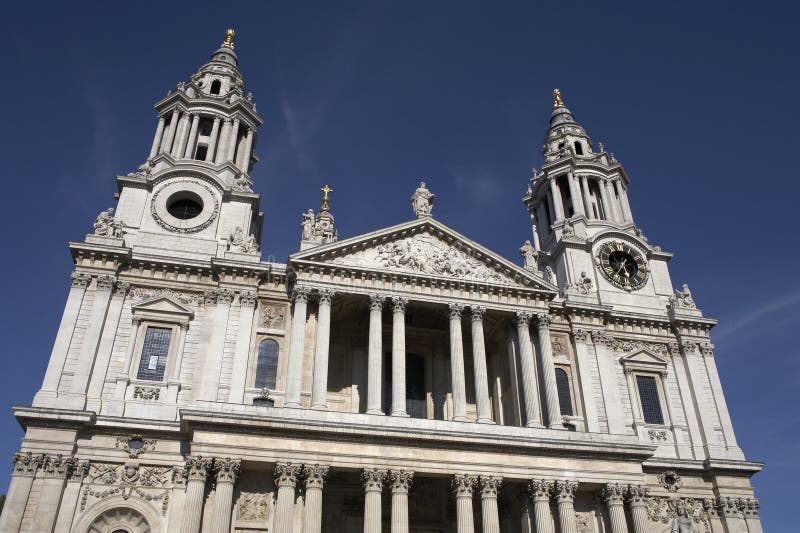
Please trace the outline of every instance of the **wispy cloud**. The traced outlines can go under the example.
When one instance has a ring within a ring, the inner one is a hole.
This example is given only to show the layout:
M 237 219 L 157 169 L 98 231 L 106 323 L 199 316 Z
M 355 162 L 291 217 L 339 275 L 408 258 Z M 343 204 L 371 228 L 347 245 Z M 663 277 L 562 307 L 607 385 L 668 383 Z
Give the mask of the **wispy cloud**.
M 455 186 L 460 192 L 464 192 L 473 202 L 482 204 L 488 202 L 494 201 L 501 196 L 498 186 L 498 182 L 493 174 L 487 171 L 474 171 L 470 170 L 449 168 L 448 170 L 453 177 L 453 181 Z
M 714 335 L 715 342 L 721 341 L 739 332 L 745 327 L 757 322 L 774 313 L 789 308 L 796 307 L 795 311 L 800 315 L 800 290 L 797 290 L 770 300 L 762 303 L 745 314 L 728 321 L 715 330 Z
M 283 117 L 286 124 L 289 141 L 296 159 L 299 168 L 304 172 L 308 172 L 313 174 L 317 174 L 317 166 L 311 153 L 307 146 L 307 141 L 306 134 L 310 130 L 301 124 L 286 94 L 283 94 L 281 104 Z

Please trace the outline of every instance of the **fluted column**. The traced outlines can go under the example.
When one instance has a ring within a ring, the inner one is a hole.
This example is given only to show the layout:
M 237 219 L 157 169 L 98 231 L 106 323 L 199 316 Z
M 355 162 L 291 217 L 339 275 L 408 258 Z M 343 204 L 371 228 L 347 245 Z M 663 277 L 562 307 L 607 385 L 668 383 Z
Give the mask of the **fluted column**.
M 525 312 L 516 312 L 516 318 L 517 332 L 520 350 L 520 362 L 521 366 L 526 416 L 526 427 L 541 427 L 539 420 L 538 393 L 536 385 L 536 376 L 534 356 L 529 327 L 530 321 L 532 317 L 531 313 Z
M 577 215 L 585 215 L 583 201 L 579 185 L 578 180 L 572 172 L 568 172 L 567 178 L 574 212 Z
M 466 421 L 466 395 L 465 372 L 462 331 L 462 316 L 464 305 L 457 303 L 449 303 L 450 335 L 451 375 L 452 386 L 453 416 L 453 421 Z
M 456 498 L 457 526 L 456 533 L 475 533 L 472 501 L 473 491 L 478 479 L 474 476 L 462 474 L 456 474 L 452 481 L 452 488 Z
M 362 479 L 365 491 L 364 533 L 381 533 L 382 529 L 382 513 L 381 496 L 384 482 L 388 471 L 375 468 L 368 468 L 363 470 L 362 475 Z
M 163 115 L 159 115 L 159 119 L 157 129 L 153 141 L 150 153 L 149 154 L 148 159 L 152 159 L 158 152 L 158 149 L 161 143 L 165 127 L 166 119 Z
M 485 342 L 483 326 L 483 318 L 487 309 L 480 306 L 471 306 L 471 326 L 475 387 L 477 410 L 477 423 L 493 423 L 491 415 L 491 405 L 489 395 L 488 375 L 486 357 Z
M 743 512 L 744 504 L 744 500 L 736 498 L 725 497 L 720 499 L 719 504 L 719 511 L 724 523 L 726 527 L 726 533 L 749 533 L 747 524 L 745 521 Z
M 57 532 L 70 531 L 71 526 L 76 512 L 78 508 L 82 484 L 86 475 L 89 473 L 89 461 L 76 461 L 71 470 L 68 474 L 66 484 L 62 494 L 55 525 L 53 531 Z
M 295 490 L 297 481 L 301 471 L 301 465 L 292 463 L 277 463 L 274 475 L 278 489 L 274 521 L 274 533 L 292 533 L 293 527 L 293 513 L 295 498 Z
M 215 117 L 213 123 L 208 146 L 205 158 L 205 162 L 210 162 L 214 160 L 215 151 L 219 138 L 221 117 Z
M 288 356 L 285 398 L 284 407 L 301 408 L 301 398 L 302 376 L 305 342 L 306 314 L 309 289 L 305 287 L 295 287 L 292 296 L 294 304 L 290 333 L 290 342 Z
M 106 324 L 111 299 L 116 281 L 114 276 L 102 274 L 97 276 L 91 311 L 83 337 L 72 380 L 72 392 L 79 394 L 86 394 L 93 367 L 94 368 L 103 331 Z
M 719 512 L 719 505 L 716 498 L 708 498 L 703 500 L 703 507 L 709 518 L 710 532 L 708 533 L 727 533 L 722 523 Z
M 382 410 L 381 393 L 383 376 L 382 371 L 382 308 L 385 297 L 377 294 L 371 294 L 370 299 L 369 331 L 368 340 L 368 361 L 367 414 L 373 414 L 380 415 L 384 414 Z
M 621 222 L 618 212 L 616 198 L 611 187 L 610 180 L 605 179 L 600 183 L 601 189 L 605 194 L 604 201 L 606 208 L 607 219 L 617 222 Z
M 187 482 L 186 495 L 184 503 L 184 512 L 182 528 L 181 529 L 182 533 L 199 533 L 202 520 L 206 480 L 208 472 L 212 465 L 212 460 L 199 456 L 194 457 L 188 457 L 186 460 L 186 472 Z
M 214 161 L 217 165 L 223 163 L 227 154 L 227 144 L 229 140 L 231 128 L 231 118 L 223 118 L 222 126 L 217 143 L 218 144 Z
M 629 222 L 633 220 L 632 214 L 626 188 L 620 180 L 618 184 L 622 209 L 625 220 Z
M 240 123 L 240 119 L 237 115 L 233 120 L 233 124 L 229 136 L 229 140 L 227 144 L 227 153 L 225 161 L 234 161 L 235 155 L 236 150 L 238 142 L 238 135 Z
M 194 155 L 194 151 L 197 138 L 197 135 L 200 117 L 199 113 L 195 112 L 191 114 L 192 116 L 192 121 L 189 134 L 188 139 L 184 152 L 184 158 L 192 158 Z
M 61 499 L 66 480 L 76 463 L 74 456 L 65 456 L 59 454 L 45 456 L 40 472 L 42 480 L 40 492 L 40 502 L 46 502 L 46 505 L 39 505 L 33 518 L 32 531 L 41 532 L 49 532 L 53 530 L 58 510 L 58 503 Z
M 180 117 L 180 111 L 176 106 L 172 112 L 169 126 L 159 149 L 159 153 L 168 153 L 171 151 L 172 145 L 175 135 Z
M 315 344 L 312 391 L 311 407 L 317 409 L 327 409 L 327 394 L 330 340 L 331 303 L 335 292 L 330 289 L 321 289 L 319 293 L 318 314 Z
M 408 498 L 409 490 L 413 480 L 413 472 L 402 470 L 390 470 L 389 475 L 392 496 L 391 505 L 391 533 L 409 533 Z
M 239 306 L 238 329 L 233 358 L 231 382 L 228 398 L 229 403 L 243 404 L 248 370 L 248 362 L 252 341 L 251 336 L 258 298 L 256 291 L 242 291 L 239 296 Z M 175 368 L 173 374 L 175 380 L 179 380 L 180 374 L 180 368 Z M 180 340 L 185 343 L 186 335 L 184 331 Z
M 243 172 L 247 173 L 249 169 L 249 162 L 251 158 L 252 144 L 253 142 L 254 132 L 253 128 L 248 128 L 247 133 L 245 139 L 243 148 L 237 159 L 238 161 L 237 165 Z
M 549 328 L 551 317 L 547 314 L 543 313 L 537 315 L 537 323 L 542 371 L 545 389 L 545 399 L 547 404 L 548 420 L 548 427 L 552 429 L 563 429 L 563 424 L 561 416 L 554 362 L 552 352 L 552 343 Z
M 241 465 L 241 461 L 237 459 L 226 458 L 215 460 L 214 464 L 216 471 L 216 488 L 214 500 L 214 511 L 211 516 L 211 526 L 209 530 L 210 533 L 230 533 L 230 529 L 233 501 L 233 491 L 236 479 Z
M 585 378 L 580 380 L 581 396 L 583 400 L 584 416 L 587 431 L 591 433 L 596 433 L 600 431 L 599 421 L 594 391 L 594 385 L 590 379 Z M 576 359 L 579 373 L 586 374 L 592 366 L 587 344 L 589 340 L 589 332 L 584 329 L 573 326 L 571 333 L 574 342 Z
M 648 521 L 647 510 L 648 490 L 645 486 L 639 485 L 629 485 L 628 490 L 628 502 L 632 516 L 634 533 L 648 533 Z
M 758 499 L 754 498 L 743 499 L 743 512 L 749 533 L 763 533 L 759 510 L 760 504 Z
M 482 533 L 500 533 L 500 525 L 498 507 L 498 494 L 503 481 L 501 477 L 493 476 L 480 476 L 479 481 L 481 489 Z
M 589 191 L 587 176 L 581 174 L 580 178 L 580 182 L 582 197 L 584 203 L 585 213 L 587 218 L 591 219 L 595 218 L 591 206 L 591 199 Z
M 550 495 L 554 484 L 550 481 L 533 479 L 529 484 L 529 490 L 534 506 L 534 510 L 536 529 L 536 533 L 555 533 L 554 528 L 554 523 L 550 503 Z
M 560 525 L 561 529 L 560 533 L 577 533 L 577 527 L 574 506 L 574 501 L 575 493 L 578 487 L 578 483 L 570 480 L 560 480 L 555 482 L 554 487 L 554 492 L 557 499 Z
M 171 151 L 171 155 L 176 158 L 178 158 L 182 156 L 184 146 L 188 132 L 189 114 L 184 111 L 181 115 L 180 119 Z
M 392 297 L 393 309 L 392 352 L 392 398 L 391 415 L 405 417 L 409 416 L 406 410 L 406 355 L 405 332 L 405 313 L 408 300 L 402 297 Z
M 628 533 L 628 529 L 625 515 L 624 504 L 624 498 L 626 490 L 624 486 L 617 484 L 607 484 L 602 491 L 602 495 L 606 502 L 608 509 L 611 525 L 611 533 Z
M 323 465 L 316 464 L 312 465 L 304 465 L 303 472 L 305 479 L 305 501 L 303 525 L 303 533 L 321 533 L 322 523 L 322 500 L 323 496 L 322 492 L 325 480 L 329 472 L 329 467 Z
M 554 210 L 554 214 L 556 221 L 565 219 L 565 217 L 563 204 L 559 186 L 555 177 L 550 177 L 549 180 L 551 195 L 553 203 Z
M 42 455 L 35 455 L 30 452 L 19 452 L 14 454 L 13 461 L 13 473 L 0 519 L 0 533 L 17 533 L 20 529 L 29 495 L 36 473 L 44 458 Z

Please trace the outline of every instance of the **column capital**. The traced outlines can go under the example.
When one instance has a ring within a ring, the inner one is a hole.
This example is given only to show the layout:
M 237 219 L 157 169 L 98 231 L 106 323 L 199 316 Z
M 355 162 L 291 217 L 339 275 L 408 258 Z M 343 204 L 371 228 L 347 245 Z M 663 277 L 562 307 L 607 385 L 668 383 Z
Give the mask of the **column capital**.
M 16 452 L 13 457 L 13 475 L 33 477 L 45 458 L 44 454 L 34 454 L 31 452 Z
M 473 475 L 463 474 L 455 474 L 451 482 L 451 487 L 456 498 L 472 498 L 473 493 L 473 489 L 477 483 L 477 477 Z
M 83 272 L 76 272 L 71 273 L 71 287 L 77 287 L 86 288 L 90 284 L 92 277 L 90 274 Z
M 760 503 L 757 498 L 748 498 L 743 500 L 744 502 L 744 512 L 745 518 L 755 519 L 759 519 L 759 513 Z
M 452 321 L 452 319 L 461 319 L 464 309 L 464 305 L 460 303 L 455 302 L 448 304 L 449 312 L 449 317 Z
M 71 472 L 76 463 L 74 456 L 70 455 L 54 454 L 48 454 L 43 457 L 43 461 L 41 467 L 41 472 L 45 478 L 54 478 L 65 479 Z
M 534 501 L 549 501 L 551 493 L 553 489 L 553 482 L 548 480 L 532 479 L 528 485 L 528 489 L 531 496 Z
M 211 468 L 213 463 L 212 459 L 199 456 L 190 456 L 185 459 L 186 477 L 188 481 L 201 481 L 205 483 L 208 472 Z
M 503 478 L 499 476 L 479 476 L 479 484 L 481 488 L 481 498 L 497 498 L 500 489 L 503 482 Z
M 576 328 L 572 330 L 572 336 L 575 342 L 586 343 L 589 337 L 589 331 L 581 328 Z
M 392 297 L 392 304 L 394 313 L 399 313 L 404 314 L 408 303 L 408 298 L 402 297 Z
M 374 468 L 365 468 L 362 472 L 361 478 L 366 492 L 381 492 L 383 487 L 384 482 L 387 476 L 387 471 L 382 469 Z
M 276 482 L 279 487 L 290 487 L 294 488 L 301 472 L 302 465 L 289 462 L 277 463 L 274 472 L 274 478 L 276 478 Z
M 324 289 L 319 289 L 318 294 L 318 300 L 321 305 L 323 303 L 327 304 L 331 304 L 332 300 L 336 293 L 336 291 L 332 289 L 326 288 L 322 288 Z
M 486 307 L 482 306 L 470 306 L 470 317 L 473 322 L 478 321 L 482 321 L 485 315 L 486 311 Z
M 257 302 L 257 293 L 254 291 L 242 291 L 240 294 L 240 305 L 245 306 L 249 306 L 254 307 Z
M 574 496 L 578 486 L 578 482 L 571 480 L 557 480 L 553 486 L 554 493 L 559 503 L 564 502 L 574 502 Z
M 529 326 L 531 320 L 533 315 L 529 312 L 525 311 L 517 311 L 515 317 L 515 321 L 518 327 L 519 326 L 525 327 Z
M 537 324 L 540 329 L 548 329 L 552 321 L 552 316 L 548 313 L 536 313 L 536 320 Z
M 68 479 L 74 481 L 82 482 L 87 474 L 89 473 L 90 466 L 90 462 L 86 460 L 76 460 L 71 470 L 68 475 Z
M 385 296 L 375 293 L 369 295 L 369 305 L 370 311 L 378 311 L 382 310 L 384 301 L 385 300 Z
M 649 490 L 646 486 L 642 485 L 634 485 L 632 484 L 628 486 L 628 500 L 631 506 L 646 506 L 649 495 Z
M 614 483 L 609 483 L 602 489 L 601 494 L 609 506 L 614 505 L 622 505 L 623 503 L 626 492 L 626 486 Z
M 296 303 L 298 302 L 307 303 L 310 292 L 310 288 L 303 286 L 295 286 L 292 291 L 291 297 L 292 301 Z
M 591 330 L 591 337 L 594 343 L 598 345 L 609 346 L 613 343 L 613 338 L 604 331 L 600 330 Z
M 108 275 L 99 275 L 97 278 L 97 290 L 113 290 L 114 286 L 116 280 L 114 276 Z
M 391 484 L 391 489 L 392 493 L 408 493 L 413 481 L 414 472 L 405 470 L 389 470 L 389 477 Z
M 303 474 L 305 478 L 305 483 L 306 489 L 313 488 L 322 489 L 329 472 L 329 466 L 317 464 L 310 465 L 308 464 L 303 466 Z
M 216 471 L 216 480 L 218 484 L 224 482 L 234 484 L 241 467 L 241 459 L 232 459 L 227 457 L 220 459 L 215 459 L 214 464 Z
M 743 518 L 742 508 L 743 506 L 739 504 L 742 500 L 735 498 L 727 497 L 719 498 L 718 507 L 720 516 L 727 518 Z
M 220 116 L 215 116 L 214 118 L 214 122 L 217 124 L 219 124 L 221 121 L 222 120 Z

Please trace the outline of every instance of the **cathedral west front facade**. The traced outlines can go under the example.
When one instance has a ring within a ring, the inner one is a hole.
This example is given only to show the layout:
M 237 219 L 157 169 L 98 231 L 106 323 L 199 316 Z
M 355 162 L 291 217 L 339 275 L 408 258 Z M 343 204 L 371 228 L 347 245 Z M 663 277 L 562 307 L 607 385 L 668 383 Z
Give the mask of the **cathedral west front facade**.
M 68 244 L 76 268 L 42 385 L 29 406 L 14 406 L 14 415 L 25 430 L 0 522 L 0 532 L 373 533 L 538 533 L 761 532 L 758 503 L 749 480 L 763 465 L 746 460 L 733 430 L 708 333 L 717 321 L 703 315 L 687 285 L 675 291 L 667 266 L 672 254 L 646 241 L 627 202 L 631 181 L 620 163 L 591 139 L 554 90 L 554 108 L 544 137 L 542 168 L 520 185 L 534 231 L 515 259 L 504 258 L 435 218 L 435 196 L 425 183 L 410 187 L 409 219 L 356 237 L 338 235 L 326 184 L 321 209 L 302 214 L 298 248 L 282 263 L 261 260 L 262 219 L 257 183 L 251 177 L 261 117 L 244 85 L 230 29 L 222 45 L 198 71 L 157 103 L 158 121 L 150 153 L 138 170 L 118 177 L 118 206 L 99 213 L 88 236 Z

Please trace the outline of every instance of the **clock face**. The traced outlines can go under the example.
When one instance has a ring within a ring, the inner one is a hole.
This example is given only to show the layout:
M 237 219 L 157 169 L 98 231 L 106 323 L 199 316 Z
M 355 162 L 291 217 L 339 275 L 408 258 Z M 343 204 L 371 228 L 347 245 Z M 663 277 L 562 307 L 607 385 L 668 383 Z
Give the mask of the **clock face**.
M 600 246 L 597 256 L 598 266 L 605 276 L 613 285 L 626 290 L 635 290 L 641 288 L 647 280 L 648 274 L 648 268 L 645 259 L 638 250 L 626 243 L 618 241 L 609 241 Z

